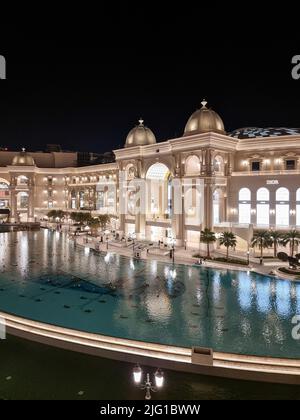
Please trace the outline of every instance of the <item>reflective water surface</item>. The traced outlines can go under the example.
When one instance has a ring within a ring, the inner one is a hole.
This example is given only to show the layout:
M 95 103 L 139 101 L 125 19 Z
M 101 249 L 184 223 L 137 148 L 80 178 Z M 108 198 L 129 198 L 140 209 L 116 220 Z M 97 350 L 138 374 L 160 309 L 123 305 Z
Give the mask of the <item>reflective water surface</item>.
M 45 231 L 37 232 L 0 233 L 0 310 L 32 319 L 76 329 L 127 338 L 189 347 L 196 345 L 212 347 L 215 351 L 297 358 L 300 354 L 300 341 L 292 338 L 292 318 L 300 312 L 300 284 L 271 278 L 253 273 L 209 269 L 193 266 L 175 265 L 152 261 L 139 261 L 108 253 L 105 257 L 78 247 L 63 234 Z

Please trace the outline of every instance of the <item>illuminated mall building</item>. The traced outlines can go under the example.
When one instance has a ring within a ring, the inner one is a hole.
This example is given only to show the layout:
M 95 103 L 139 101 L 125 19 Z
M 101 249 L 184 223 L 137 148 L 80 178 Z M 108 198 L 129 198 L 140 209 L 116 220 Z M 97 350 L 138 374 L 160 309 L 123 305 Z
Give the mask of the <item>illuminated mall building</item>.
M 189 118 L 181 137 L 157 143 L 154 133 L 140 120 L 138 125 L 131 130 L 122 149 L 114 150 L 115 162 L 78 167 L 77 152 L 23 152 L 0 151 L 0 212 L 9 212 L 10 222 L 29 221 L 38 221 L 45 217 L 50 209 L 61 209 L 65 211 L 91 211 L 93 215 L 107 213 L 116 216 L 118 230 L 127 236 L 134 232 L 138 238 L 154 241 L 176 238 L 177 244 L 195 248 L 199 246 L 200 231 L 206 226 L 218 232 L 231 229 L 239 236 L 239 248 L 245 247 L 253 233 L 253 229 L 275 229 L 286 230 L 292 227 L 300 227 L 300 130 L 287 128 L 243 128 L 227 134 L 221 117 L 203 101 L 202 106 Z M 120 172 L 125 172 L 127 182 L 133 179 L 160 180 L 166 188 L 158 188 L 147 199 L 147 212 L 135 216 L 131 210 L 121 215 L 119 209 L 119 187 L 113 190 L 109 187 L 110 183 L 119 183 Z M 172 203 L 172 193 L 169 188 L 170 180 L 190 181 L 193 198 L 186 209 L 184 193 L 182 200 L 183 214 L 174 214 Z M 193 179 L 201 180 L 202 192 L 193 195 Z M 199 218 L 192 217 L 196 203 L 201 203 Z

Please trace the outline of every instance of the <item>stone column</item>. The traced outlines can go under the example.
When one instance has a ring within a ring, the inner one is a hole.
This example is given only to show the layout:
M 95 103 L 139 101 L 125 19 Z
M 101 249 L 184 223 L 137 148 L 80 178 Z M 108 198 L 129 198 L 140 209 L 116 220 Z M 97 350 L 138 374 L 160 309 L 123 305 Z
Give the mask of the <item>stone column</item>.
M 32 185 L 29 189 L 28 194 L 29 194 L 28 201 L 28 205 L 27 218 L 28 222 L 33 222 L 34 220 L 34 188 Z
M 183 242 L 184 217 L 184 200 L 182 196 L 183 195 L 182 184 L 182 180 L 175 177 L 172 190 L 172 227 L 173 237 L 176 238 L 176 246 L 182 246 Z
M 213 184 L 212 186 L 211 180 L 207 179 L 209 180 L 205 180 L 204 191 L 204 196 L 205 200 L 204 207 L 205 210 L 204 221 L 205 228 L 212 229 L 213 222 L 212 217 L 213 219 L 213 195 L 212 190 Z
M 228 161 L 227 165 L 228 165 L 227 170 L 227 174 L 229 177 L 232 173 L 233 169 L 233 156 L 230 152 L 228 155 Z
M 210 176 L 214 175 L 214 157 L 213 159 L 214 154 L 214 150 L 210 149 L 208 149 L 206 155 L 206 166 L 207 174 Z
M 11 192 L 11 222 L 13 223 L 17 221 L 17 195 L 15 190 L 14 188 Z
M 138 240 L 144 240 L 146 237 L 146 223 L 147 201 L 145 184 L 145 180 L 140 178 L 135 180 L 136 184 L 136 194 L 138 198 L 136 201 L 136 206 L 138 210 L 138 213 L 136 214 L 135 221 L 135 232 Z
M 201 156 L 202 156 L 201 161 L 202 162 L 201 165 L 201 175 L 206 175 L 207 169 L 207 163 L 206 159 L 207 151 L 205 148 L 203 151 L 202 149 Z

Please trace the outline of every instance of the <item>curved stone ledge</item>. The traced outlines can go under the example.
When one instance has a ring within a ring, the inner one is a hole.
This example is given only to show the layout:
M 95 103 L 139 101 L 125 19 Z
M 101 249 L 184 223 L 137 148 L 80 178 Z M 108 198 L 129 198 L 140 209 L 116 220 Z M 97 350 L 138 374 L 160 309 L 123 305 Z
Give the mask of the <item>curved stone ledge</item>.
M 4 312 L 0 312 L 0 317 L 5 318 L 7 333 L 23 338 L 64 349 L 107 358 L 133 363 L 137 363 L 179 371 L 226 378 L 257 381 L 300 385 L 300 360 L 262 357 L 213 352 L 213 366 L 193 364 L 191 357 L 191 349 L 179 347 L 137 341 L 89 333 L 65 328 L 21 318 Z

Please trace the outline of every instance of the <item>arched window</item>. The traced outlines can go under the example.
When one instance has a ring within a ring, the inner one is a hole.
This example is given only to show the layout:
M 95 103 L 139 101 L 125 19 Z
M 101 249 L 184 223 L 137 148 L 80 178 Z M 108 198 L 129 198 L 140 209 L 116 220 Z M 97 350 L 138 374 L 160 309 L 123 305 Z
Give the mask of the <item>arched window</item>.
M 257 190 L 257 196 L 256 217 L 257 219 L 256 224 L 259 226 L 269 226 L 269 217 L 270 213 L 269 198 L 270 197 L 269 190 L 266 188 L 261 188 Z
M 289 195 L 290 197 L 289 190 L 286 188 L 282 187 L 277 189 L 276 194 L 276 225 L 279 226 L 285 227 L 289 226 Z
M 194 155 L 190 156 L 189 156 L 186 161 L 186 174 L 190 175 L 195 174 L 199 174 L 200 172 L 200 161 L 198 156 Z
M 269 201 L 269 190 L 266 188 L 261 188 L 257 190 L 257 201 Z
M 241 190 L 240 188 L 239 195 L 239 201 L 251 201 L 251 191 L 247 188 L 242 188 Z
M 289 190 L 287 188 L 281 187 L 282 188 L 278 188 L 276 192 L 276 201 L 289 201 Z
M 239 223 L 242 224 L 250 224 L 251 222 L 251 191 L 247 188 L 242 188 L 239 192 Z
M 149 192 L 151 199 L 150 207 L 148 205 L 148 211 L 150 217 L 150 214 L 152 218 L 163 218 L 163 219 L 171 217 L 172 213 L 172 201 L 171 174 L 168 167 L 162 163 L 156 163 L 151 165 L 147 172 L 146 177 L 148 182 Z
M 300 226 L 300 188 L 298 188 L 296 192 L 296 225 L 299 226 Z

